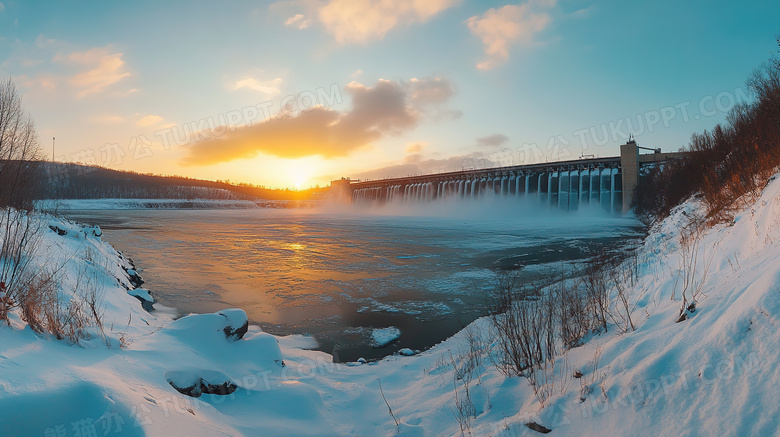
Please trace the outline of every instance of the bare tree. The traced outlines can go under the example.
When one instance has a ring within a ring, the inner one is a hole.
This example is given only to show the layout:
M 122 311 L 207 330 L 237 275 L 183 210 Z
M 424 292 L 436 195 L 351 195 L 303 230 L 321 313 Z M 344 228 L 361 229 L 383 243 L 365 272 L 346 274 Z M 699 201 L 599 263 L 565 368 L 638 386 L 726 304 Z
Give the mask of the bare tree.
M 38 174 L 40 159 L 40 145 L 34 122 L 22 107 L 22 99 L 11 79 L 0 83 L 0 208 L 11 207 L 18 209 L 29 210 L 32 206 L 34 191 L 37 186 Z
M 34 191 L 38 182 L 37 173 L 40 156 L 40 148 L 34 123 L 29 115 L 22 109 L 22 100 L 11 80 L 0 82 L 0 281 L 4 290 L 1 314 L 7 314 L 8 307 L 18 304 L 24 290 L 28 290 L 31 277 L 26 272 L 39 236 L 40 222 L 30 215 L 33 205 Z

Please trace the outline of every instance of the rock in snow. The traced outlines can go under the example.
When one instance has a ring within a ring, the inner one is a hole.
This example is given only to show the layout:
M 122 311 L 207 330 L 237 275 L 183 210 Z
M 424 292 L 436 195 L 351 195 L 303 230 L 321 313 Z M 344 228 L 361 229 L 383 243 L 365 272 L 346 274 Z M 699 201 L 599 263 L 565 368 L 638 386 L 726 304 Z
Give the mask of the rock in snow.
M 140 287 L 145 281 L 143 279 L 134 268 L 130 268 L 126 270 L 126 271 L 130 281 L 134 288 Z
M 224 373 L 213 370 L 209 371 L 187 370 L 185 371 L 170 371 L 165 374 L 165 378 L 172 387 L 181 393 L 193 397 L 199 397 L 203 394 L 228 395 L 234 392 L 238 387 Z
M 403 348 L 398 351 L 398 352 L 400 355 L 407 356 L 412 356 L 419 352 L 420 351 L 415 351 L 409 348 Z
M 142 301 L 148 302 L 150 303 L 154 303 L 154 300 L 149 290 L 141 288 L 136 288 L 127 292 L 128 294 L 137 298 Z
M 227 319 L 224 331 L 226 335 L 229 339 L 237 340 L 242 338 L 248 332 L 248 319 L 244 310 L 236 308 L 229 309 L 223 310 L 217 313 Z

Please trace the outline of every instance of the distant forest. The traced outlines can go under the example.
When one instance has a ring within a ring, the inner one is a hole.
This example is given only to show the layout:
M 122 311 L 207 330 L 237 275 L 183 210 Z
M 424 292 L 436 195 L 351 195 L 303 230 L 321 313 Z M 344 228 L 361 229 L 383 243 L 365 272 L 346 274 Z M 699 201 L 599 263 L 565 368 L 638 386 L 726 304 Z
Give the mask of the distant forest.
M 176 176 L 161 176 L 113 170 L 107 168 L 86 166 L 77 164 L 44 162 L 39 165 L 42 175 L 37 197 L 43 199 L 95 199 L 106 198 L 135 199 L 179 199 L 248 200 L 264 199 L 269 200 L 307 200 L 316 198 L 327 189 L 321 188 L 302 190 L 286 190 L 270 189 L 249 184 L 232 184 L 227 182 L 202 180 Z

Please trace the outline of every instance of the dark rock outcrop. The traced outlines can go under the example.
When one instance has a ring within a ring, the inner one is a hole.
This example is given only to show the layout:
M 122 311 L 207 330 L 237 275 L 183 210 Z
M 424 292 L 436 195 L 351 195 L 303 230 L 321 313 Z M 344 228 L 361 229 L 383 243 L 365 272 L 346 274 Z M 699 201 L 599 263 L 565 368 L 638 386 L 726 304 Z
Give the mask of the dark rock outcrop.
M 525 424 L 525 426 L 534 431 L 536 431 L 540 433 L 546 434 L 551 432 L 551 429 L 548 428 L 535 422 L 529 422 Z
M 184 387 L 179 387 L 171 381 L 168 381 L 170 385 L 179 392 L 185 395 L 196 398 L 201 396 L 202 394 L 225 395 L 232 394 L 238 388 L 237 385 L 230 381 L 226 381 L 219 384 L 212 384 L 202 379 L 190 386 Z

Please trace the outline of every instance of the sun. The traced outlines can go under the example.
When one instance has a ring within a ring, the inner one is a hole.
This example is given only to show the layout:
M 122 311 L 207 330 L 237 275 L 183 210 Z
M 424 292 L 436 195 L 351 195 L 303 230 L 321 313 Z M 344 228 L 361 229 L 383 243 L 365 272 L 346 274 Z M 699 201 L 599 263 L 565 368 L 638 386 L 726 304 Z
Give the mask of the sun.
M 315 170 L 315 164 L 310 160 L 306 159 L 290 160 L 288 166 L 288 172 L 290 183 L 294 189 L 299 190 L 307 188 L 311 183 L 311 179 Z

